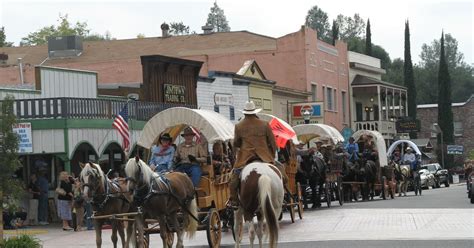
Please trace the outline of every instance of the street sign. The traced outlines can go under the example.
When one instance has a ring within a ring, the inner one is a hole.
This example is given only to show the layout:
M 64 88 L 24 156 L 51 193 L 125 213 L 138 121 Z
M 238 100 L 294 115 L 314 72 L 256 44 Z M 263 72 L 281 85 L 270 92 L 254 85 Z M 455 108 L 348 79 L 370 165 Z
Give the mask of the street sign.
M 314 123 L 323 123 L 323 117 L 324 113 L 323 108 L 323 102 L 303 102 L 301 103 L 291 103 L 291 124 L 293 125 L 304 124 L 305 122 L 303 117 L 304 117 L 303 113 L 306 112 L 306 111 L 310 113 L 310 118 L 309 123 L 313 124 Z
M 396 131 L 399 133 L 420 132 L 420 121 L 418 120 L 401 119 L 396 121 Z
M 447 154 L 451 154 L 462 155 L 464 150 L 464 147 L 461 145 L 447 145 Z

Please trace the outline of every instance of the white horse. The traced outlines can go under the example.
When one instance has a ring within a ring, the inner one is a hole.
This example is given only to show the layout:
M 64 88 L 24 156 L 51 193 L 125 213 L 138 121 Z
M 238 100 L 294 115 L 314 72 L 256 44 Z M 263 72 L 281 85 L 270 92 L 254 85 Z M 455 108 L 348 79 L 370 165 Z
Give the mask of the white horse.
M 264 230 L 269 234 L 270 247 L 276 247 L 278 239 L 278 218 L 281 213 L 284 195 L 284 190 L 281 173 L 275 166 L 267 163 L 258 162 L 254 162 L 244 167 L 241 173 L 240 200 L 240 207 L 234 213 L 235 222 L 234 223 L 234 228 L 236 234 L 235 241 L 236 239 L 235 248 L 240 247 L 240 242 L 242 233 L 239 231 L 242 227 L 244 219 L 248 225 L 251 247 L 253 247 L 256 232 L 259 240 L 259 246 L 262 247 L 262 241 Z M 253 218 L 257 214 L 258 225 L 256 231 L 254 225 Z M 263 223 L 266 223 L 267 228 L 263 228 Z

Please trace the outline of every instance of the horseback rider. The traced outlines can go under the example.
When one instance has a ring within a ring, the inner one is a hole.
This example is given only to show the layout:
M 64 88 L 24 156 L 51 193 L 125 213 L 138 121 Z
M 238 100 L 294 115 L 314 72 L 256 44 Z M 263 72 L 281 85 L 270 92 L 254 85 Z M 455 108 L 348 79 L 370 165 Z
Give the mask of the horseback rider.
M 277 146 L 271 129 L 268 123 L 258 118 L 256 114 L 261 111 L 261 109 L 257 109 L 253 101 L 246 102 L 245 107 L 242 111 L 245 117 L 235 126 L 234 137 L 234 147 L 238 149 L 237 156 L 232 172 L 229 184 L 230 190 L 230 201 L 232 206 L 236 208 L 240 204 L 238 196 L 238 192 L 240 183 L 240 173 L 244 166 L 255 160 L 259 160 L 266 163 L 274 164 Z

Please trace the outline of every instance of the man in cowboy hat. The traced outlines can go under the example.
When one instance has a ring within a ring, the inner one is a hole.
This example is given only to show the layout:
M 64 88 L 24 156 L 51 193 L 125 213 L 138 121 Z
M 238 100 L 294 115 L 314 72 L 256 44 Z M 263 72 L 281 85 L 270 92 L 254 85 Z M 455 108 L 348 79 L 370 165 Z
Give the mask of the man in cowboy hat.
M 409 164 L 412 171 L 416 171 L 417 169 L 417 163 L 416 165 L 417 160 L 416 155 L 412 152 L 412 148 L 410 147 L 409 146 L 406 150 L 406 152 L 403 157 L 403 163 L 405 164 Z
M 169 133 L 163 133 L 159 138 L 157 144 L 152 147 L 152 155 L 149 164 L 150 168 L 154 171 L 161 172 L 166 172 L 171 169 L 174 156 L 175 150 L 173 146 L 171 146 L 172 138 Z
M 193 183 L 194 187 L 198 187 L 202 173 L 200 163 L 203 163 L 207 161 L 206 154 L 207 154 L 200 145 L 196 144 L 193 140 L 195 134 L 191 127 L 186 127 L 181 135 L 185 140 L 183 143 L 179 144 L 176 151 L 174 160 L 177 164 L 175 171 L 183 172 L 190 176 Z
M 261 109 L 257 109 L 253 101 L 246 102 L 244 110 L 242 112 L 245 117 L 235 126 L 234 135 L 234 146 L 237 150 L 237 157 L 229 184 L 230 188 L 230 196 L 231 204 L 235 207 L 239 205 L 238 194 L 238 188 L 240 184 L 240 173 L 243 167 L 254 160 L 260 160 L 260 161 L 273 164 L 277 147 L 275 141 L 272 131 L 268 123 L 258 118 L 256 114 L 261 111 Z

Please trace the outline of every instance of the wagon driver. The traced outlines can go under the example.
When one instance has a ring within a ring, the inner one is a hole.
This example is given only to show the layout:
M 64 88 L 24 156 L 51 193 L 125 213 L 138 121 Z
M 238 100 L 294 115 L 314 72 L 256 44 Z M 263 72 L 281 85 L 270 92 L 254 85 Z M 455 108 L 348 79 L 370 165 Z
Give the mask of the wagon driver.
M 246 102 L 244 110 L 242 112 L 245 117 L 235 126 L 234 135 L 234 147 L 238 149 L 236 161 L 234 165 L 229 184 L 230 190 L 230 199 L 232 207 L 238 207 L 240 203 L 238 197 L 238 191 L 240 183 L 240 174 L 244 166 L 253 161 L 258 160 L 267 163 L 273 164 L 277 147 L 272 131 L 268 123 L 258 118 L 256 114 L 261 111 L 261 109 L 257 109 L 253 101 Z

